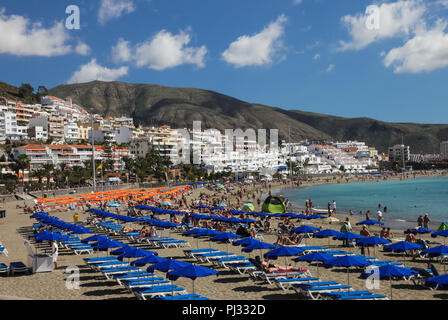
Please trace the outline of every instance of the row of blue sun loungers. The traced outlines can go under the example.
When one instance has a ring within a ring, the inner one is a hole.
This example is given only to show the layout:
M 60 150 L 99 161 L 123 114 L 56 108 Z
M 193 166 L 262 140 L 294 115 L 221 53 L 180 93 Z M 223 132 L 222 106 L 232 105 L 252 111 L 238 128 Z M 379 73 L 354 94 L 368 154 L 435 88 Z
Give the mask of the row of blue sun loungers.
M 288 282 L 288 288 L 292 289 L 299 295 L 315 300 L 325 299 L 340 300 L 387 300 L 388 298 L 383 295 L 375 294 L 369 291 L 355 291 L 351 286 L 342 284 L 336 281 L 319 281 L 319 279 L 315 277 L 305 277 L 291 280 L 289 279 L 281 279 L 276 282 L 285 284 L 284 283 Z
M 115 279 L 118 283 L 126 288 L 131 292 L 139 299 L 143 300 L 152 299 L 177 300 L 209 300 L 208 298 L 197 295 L 188 294 L 185 289 L 174 284 L 162 277 L 157 277 L 155 274 L 144 271 L 137 267 L 129 265 L 129 263 L 121 261 L 112 256 L 84 259 L 87 265 L 89 265 L 92 269 L 100 272 L 108 279 Z

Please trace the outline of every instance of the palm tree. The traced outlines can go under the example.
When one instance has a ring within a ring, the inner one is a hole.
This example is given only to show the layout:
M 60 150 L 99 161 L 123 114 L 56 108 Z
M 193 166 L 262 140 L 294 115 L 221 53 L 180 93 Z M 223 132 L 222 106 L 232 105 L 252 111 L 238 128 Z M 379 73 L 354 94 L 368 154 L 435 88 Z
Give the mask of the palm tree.
M 15 161 L 15 166 L 17 170 L 22 171 L 22 188 L 24 185 L 24 170 L 30 167 L 30 160 L 27 155 L 23 154 L 21 154 Z
M 54 165 L 50 163 L 48 163 L 43 165 L 43 169 L 45 173 L 45 175 L 47 182 L 47 189 L 51 188 L 50 187 L 50 179 L 54 170 Z

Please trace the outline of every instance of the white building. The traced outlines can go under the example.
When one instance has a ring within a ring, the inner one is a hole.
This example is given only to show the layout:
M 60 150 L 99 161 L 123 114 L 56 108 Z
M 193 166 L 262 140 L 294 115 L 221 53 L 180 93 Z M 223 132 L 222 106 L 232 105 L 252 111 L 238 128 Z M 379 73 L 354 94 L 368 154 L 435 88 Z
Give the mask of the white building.
M 440 152 L 442 159 L 448 159 L 448 141 L 444 141 L 440 143 Z
M 389 153 L 388 151 L 389 157 L 389 161 L 392 162 L 396 162 L 401 163 L 404 161 L 409 161 L 410 159 L 410 148 L 409 146 L 401 145 L 396 145 L 392 147 L 389 147 Z
M 79 133 L 78 126 L 76 122 L 67 122 L 64 126 L 64 140 L 69 142 L 72 141 L 78 141 L 79 139 Z
M 23 128 L 18 126 L 16 114 L 12 112 L 0 112 L 0 140 L 19 140 L 23 139 L 27 137 L 27 132 L 23 133 Z

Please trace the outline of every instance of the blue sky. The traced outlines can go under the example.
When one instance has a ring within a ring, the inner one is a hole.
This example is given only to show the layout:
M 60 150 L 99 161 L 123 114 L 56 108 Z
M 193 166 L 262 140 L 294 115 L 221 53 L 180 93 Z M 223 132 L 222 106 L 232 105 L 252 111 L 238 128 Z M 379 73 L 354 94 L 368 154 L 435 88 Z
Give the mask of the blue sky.
M 82 82 L 98 79 L 209 89 L 250 102 L 280 107 L 350 117 L 370 117 L 385 121 L 404 122 L 447 123 L 448 116 L 446 80 L 448 73 L 448 36 L 446 29 L 448 18 L 448 0 L 423 1 L 419 0 L 381 1 L 351 0 L 225 0 L 63 0 L 29 1 L 1 0 L 0 8 L 0 80 L 15 85 L 28 82 L 34 86 L 45 85 L 48 89 L 63 83 Z M 80 30 L 70 30 L 65 27 L 66 9 L 70 5 L 77 5 L 80 10 Z M 378 20 L 378 26 L 367 29 L 365 21 L 368 17 Z M 368 5 L 376 5 L 374 13 L 365 13 Z

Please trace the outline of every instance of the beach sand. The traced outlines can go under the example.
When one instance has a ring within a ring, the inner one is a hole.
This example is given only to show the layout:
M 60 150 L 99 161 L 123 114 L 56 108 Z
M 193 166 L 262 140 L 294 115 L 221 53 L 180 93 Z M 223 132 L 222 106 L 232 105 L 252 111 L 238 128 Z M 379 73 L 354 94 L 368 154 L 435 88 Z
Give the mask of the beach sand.
M 60 249 L 58 261 L 59 269 L 49 273 L 38 273 L 30 275 L 0 276 L 0 299 L 77 300 L 116 300 L 136 299 L 133 294 L 126 290 L 115 281 L 108 280 L 99 273 L 91 270 L 84 262 L 83 258 L 105 255 L 104 251 L 93 255 L 77 255 Z M 218 276 L 199 278 L 194 282 L 195 292 L 214 300 L 291 300 L 304 299 L 292 290 L 283 291 L 272 285 L 254 281 L 247 276 L 237 274 L 221 268 Z M 6 202 L 7 214 L 6 219 L 0 219 L 0 240 L 9 252 L 9 256 L 0 255 L 0 262 L 7 264 L 13 261 L 20 261 L 27 263 L 27 251 L 22 241 L 32 233 L 32 224 L 36 221 L 16 208 L 16 204 L 23 205 L 24 201 Z M 393 298 L 403 300 L 427 300 L 448 299 L 448 293 L 443 291 L 433 291 L 416 286 L 410 281 L 393 281 Z M 171 232 L 171 236 L 189 241 L 193 249 L 210 247 L 241 254 L 241 247 L 212 242 L 205 239 L 198 241 L 192 237 L 184 237 L 181 233 Z M 414 266 L 427 268 L 427 259 L 420 259 L 413 261 L 403 254 L 385 253 L 376 248 L 376 257 L 385 260 L 402 262 L 408 267 Z M 347 284 L 347 270 L 343 268 L 321 268 L 319 270 L 319 278 L 324 281 L 338 281 L 342 284 Z M 67 266 L 78 266 L 80 273 L 80 289 L 68 289 L 65 281 L 69 275 L 64 272 Z M 339 246 L 342 242 L 325 239 L 306 239 L 305 244 L 327 246 L 360 253 L 360 248 L 343 248 Z M 183 250 L 187 248 L 157 249 L 159 256 L 194 262 L 184 256 Z M 350 274 L 350 285 L 356 290 L 366 290 L 366 280 L 359 279 L 360 271 L 353 270 Z M 390 296 L 389 280 L 381 280 L 379 289 L 367 289 L 375 293 Z M 50 214 L 68 222 L 73 222 L 73 211 L 68 210 L 63 212 L 50 212 Z M 340 223 L 329 224 L 321 220 L 313 220 L 309 225 L 340 230 Z M 192 280 L 180 278 L 174 283 L 185 288 L 188 292 L 192 293 Z M 295 265 L 309 268 L 313 276 L 317 275 L 317 266 L 304 262 Z M 196 189 L 186 199 L 197 199 L 200 192 L 212 193 L 204 189 Z M 364 217 L 350 217 L 355 233 L 359 233 L 360 227 L 354 225 Z M 264 242 L 275 243 L 277 235 L 263 234 Z M 444 243 L 442 238 L 433 239 L 428 234 L 418 238 Z M 51 251 L 48 245 L 36 245 L 39 252 Z M 284 187 L 284 183 L 271 183 L 271 191 Z M 250 195 L 254 190 L 258 190 L 260 186 L 245 186 L 246 190 L 251 190 L 245 195 Z M 394 230 L 395 238 L 404 238 L 403 230 Z M 445 273 L 443 267 L 437 261 L 435 264 L 441 274 Z M 84 221 L 89 215 L 81 212 L 79 220 Z M 380 227 L 370 227 L 371 232 L 379 233 Z M 284 264 L 286 260 L 282 257 L 273 263 Z M 253 257 L 260 254 L 260 249 L 249 254 Z M 336 215 L 342 222 L 346 215 Z M 165 230 L 160 235 L 169 236 L 169 231 Z M 111 236 L 115 239 L 126 241 L 123 237 Z M 295 264 L 291 259 L 287 258 L 288 263 Z M 156 271 L 157 274 L 164 277 L 164 273 Z M 33 205 L 32 201 L 26 201 L 28 205 Z M 235 201 L 234 196 L 228 205 Z M 243 201 L 252 200 L 244 197 Z

